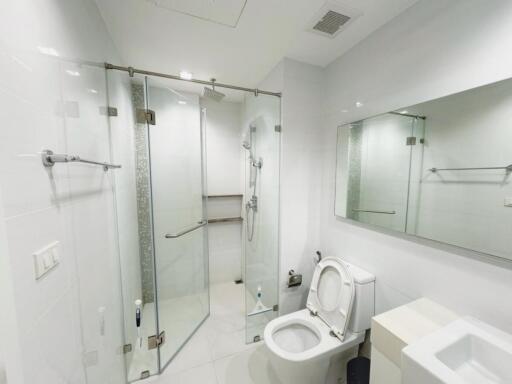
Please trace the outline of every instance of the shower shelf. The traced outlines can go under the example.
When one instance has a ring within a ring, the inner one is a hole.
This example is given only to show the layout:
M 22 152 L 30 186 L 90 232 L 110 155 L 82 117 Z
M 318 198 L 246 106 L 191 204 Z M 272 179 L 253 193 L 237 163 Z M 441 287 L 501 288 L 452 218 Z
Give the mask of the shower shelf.
M 243 221 L 243 218 L 241 217 L 227 217 L 225 218 L 216 218 L 208 219 L 208 223 L 210 224 L 211 223 L 230 222 L 239 222 Z
M 211 198 L 241 198 L 244 196 L 241 194 L 227 194 L 225 195 L 209 195 L 206 197 Z

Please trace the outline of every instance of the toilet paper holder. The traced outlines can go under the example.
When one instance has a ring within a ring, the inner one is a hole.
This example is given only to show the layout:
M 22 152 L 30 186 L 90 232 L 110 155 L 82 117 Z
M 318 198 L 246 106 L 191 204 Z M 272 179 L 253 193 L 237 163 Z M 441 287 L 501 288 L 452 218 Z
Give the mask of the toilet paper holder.
M 299 286 L 302 284 L 302 274 L 297 274 L 292 268 L 289 272 L 288 281 L 288 288 Z

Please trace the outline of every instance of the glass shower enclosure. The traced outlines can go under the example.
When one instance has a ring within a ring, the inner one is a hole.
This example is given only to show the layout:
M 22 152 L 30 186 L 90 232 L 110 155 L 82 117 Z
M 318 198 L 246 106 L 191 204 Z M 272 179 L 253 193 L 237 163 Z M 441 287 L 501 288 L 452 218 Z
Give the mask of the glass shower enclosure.
M 131 99 L 119 105 L 119 118 L 125 119 L 124 148 L 113 148 L 116 158 L 122 159 L 123 167 L 116 175 L 116 191 L 124 315 L 124 355 L 128 382 L 132 382 L 161 373 L 187 343 L 210 315 L 210 286 L 208 240 L 208 194 L 206 182 L 206 125 L 207 115 L 199 89 L 191 87 L 180 90 L 170 79 L 135 75 L 123 80 Z M 240 135 L 245 137 L 239 159 L 241 182 L 240 188 L 243 198 L 239 220 L 242 224 L 241 252 L 242 276 L 245 303 L 238 303 L 245 307 L 245 324 L 235 331 L 239 334 L 245 326 L 245 342 L 250 343 L 262 340 L 265 325 L 279 314 L 278 283 L 279 217 L 280 119 L 281 99 L 273 95 L 246 93 L 238 99 Z

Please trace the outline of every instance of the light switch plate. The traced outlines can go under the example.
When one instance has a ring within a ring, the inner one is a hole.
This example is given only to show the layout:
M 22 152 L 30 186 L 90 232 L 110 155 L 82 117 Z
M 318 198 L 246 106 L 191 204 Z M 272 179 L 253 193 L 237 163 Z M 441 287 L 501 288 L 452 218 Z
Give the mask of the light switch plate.
M 34 268 L 35 274 L 35 279 L 38 280 L 40 279 L 59 264 L 59 250 L 60 244 L 58 240 L 54 242 L 49 244 L 43 248 L 33 253 Z

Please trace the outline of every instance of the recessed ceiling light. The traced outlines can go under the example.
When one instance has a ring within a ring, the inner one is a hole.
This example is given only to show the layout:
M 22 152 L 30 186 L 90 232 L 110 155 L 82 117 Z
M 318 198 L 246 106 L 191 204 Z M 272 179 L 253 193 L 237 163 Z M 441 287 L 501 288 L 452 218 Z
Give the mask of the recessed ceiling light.
M 346 109 L 341 109 L 340 112 L 342 113 L 346 113 L 349 111 Z
M 358 109 L 359 108 L 363 106 L 363 103 L 358 101 L 355 103 L 355 105 Z
M 66 70 L 66 73 L 71 76 L 78 77 L 80 76 L 80 72 L 71 70 Z
M 37 49 L 43 54 L 58 57 L 59 55 L 56 49 L 55 49 L 51 47 L 38 46 Z
M 192 79 L 192 73 L 191 73 L 187 71 L 181 71 L 179 75 L 182 79 L 188 80 Z
M 93 88 L 87 90 L 90 91 L 88 92 L 95 94 L 96 94 L 99 92 L 95 89 L 91 89 Z
M 400 114 L 406 114 L 409 112 L 407 110 L 404 110 L 400 111 Z
M 186 101 L 180 100 L 177 102 L 182 105 L 186 105 L 188 103 Z

